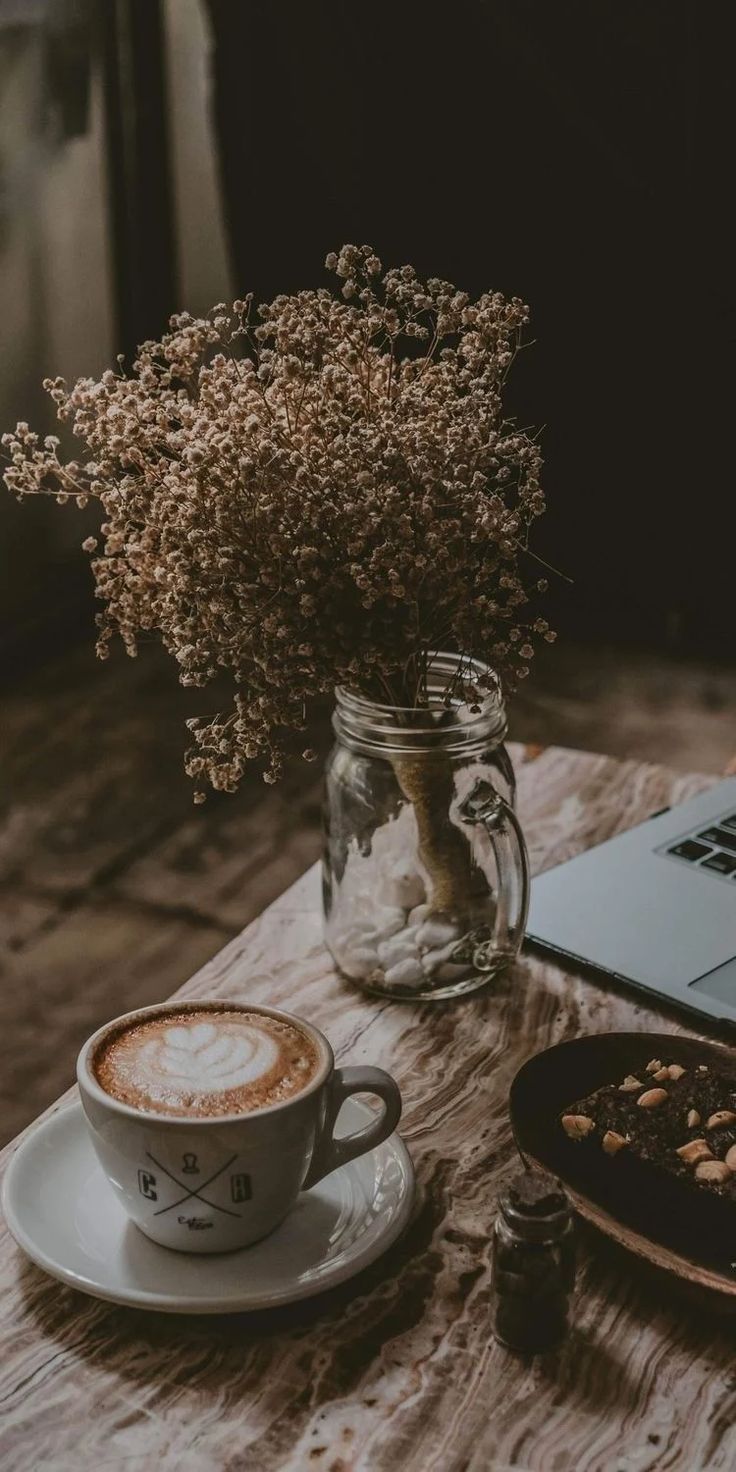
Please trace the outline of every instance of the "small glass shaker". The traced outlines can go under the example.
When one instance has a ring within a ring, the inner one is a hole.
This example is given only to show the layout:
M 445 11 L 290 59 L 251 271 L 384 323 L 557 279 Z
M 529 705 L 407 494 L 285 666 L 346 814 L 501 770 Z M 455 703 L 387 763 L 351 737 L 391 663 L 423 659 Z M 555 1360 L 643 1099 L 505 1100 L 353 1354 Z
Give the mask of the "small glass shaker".
M 492 1245 L 492 1328 L 495 1337 L 508 1348 L 527 1353 L 541 1352 L 555 1345 L 567 1332 L 570 1304 L 575 1278 L 575 1246 L 572 1207 L 560 1183 L 542 1171 L 524 1169 L 516 1174 L 500 1195 Z

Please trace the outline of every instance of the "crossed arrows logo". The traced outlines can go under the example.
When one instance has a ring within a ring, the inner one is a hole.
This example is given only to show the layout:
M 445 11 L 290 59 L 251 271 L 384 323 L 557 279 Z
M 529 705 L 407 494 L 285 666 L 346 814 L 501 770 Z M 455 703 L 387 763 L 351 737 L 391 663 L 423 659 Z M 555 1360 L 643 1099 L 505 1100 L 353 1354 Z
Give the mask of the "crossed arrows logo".
M 167 1206 L 160 1208 L 154 1212 L 154 1216 L 162 1215 L 178 1207 L 188 1200 L 195 1199 L 213 1209 L 238 1218 L 242 1215 L 206 1198 L 202 1193 L 210 1185 L 231 1166 L 238 1156 L 234 1155 L 221 1166 L 205 1181 L 190 1189 L 187 1184 L 180 1180 L 148 1151 L 146 1151 L 147 1157 L 157 1168 L 180 1188 L 185 1193 L 181 1197 Z

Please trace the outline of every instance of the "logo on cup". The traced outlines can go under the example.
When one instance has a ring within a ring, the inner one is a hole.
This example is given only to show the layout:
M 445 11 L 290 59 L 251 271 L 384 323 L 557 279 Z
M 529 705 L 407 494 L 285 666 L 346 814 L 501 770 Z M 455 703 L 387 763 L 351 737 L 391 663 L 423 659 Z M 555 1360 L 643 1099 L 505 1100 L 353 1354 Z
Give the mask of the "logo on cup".
M 156 1183 L 156 1177 L 153 1173 L 139 1168 L 138 1173 L 138 1184 L 140 1193 L 148 1199 L 154 1201 L 158 1199 L 158 1195 L 155 1189 Z

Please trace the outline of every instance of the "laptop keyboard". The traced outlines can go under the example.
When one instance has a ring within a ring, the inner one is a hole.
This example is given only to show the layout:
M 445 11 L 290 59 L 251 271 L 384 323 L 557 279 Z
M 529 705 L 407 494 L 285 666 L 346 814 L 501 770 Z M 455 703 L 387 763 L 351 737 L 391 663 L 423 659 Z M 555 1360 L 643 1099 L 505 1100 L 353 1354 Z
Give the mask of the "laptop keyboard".
M 708 826 L 700 826 L 663 851 L 675 858 L 725 879 L 736 881 L 736 813 L 731 813 L 716 820 Z

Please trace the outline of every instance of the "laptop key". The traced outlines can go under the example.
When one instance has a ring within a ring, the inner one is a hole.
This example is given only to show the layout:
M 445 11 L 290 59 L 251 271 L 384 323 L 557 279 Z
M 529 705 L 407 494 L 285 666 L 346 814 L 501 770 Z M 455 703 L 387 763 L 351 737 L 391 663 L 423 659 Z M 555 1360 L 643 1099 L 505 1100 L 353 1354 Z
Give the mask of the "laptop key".
M 700 868 L 707 868 L 721 874 L 728 876 L 736 873 L 736 857 L 722 852 L 718 852 L 703 860 Z
M 725 826 L 736 831 L 736 812 L 720 820 Z
M 713 851 L 710 847 L 702 843 L 697 842 L 692 839 L 686 839 L 669 849 L 668 852 L 673 855 L 691 862 L 696 862 Z
M 730 852 L 736 853 L 736 833 L 730 833 L 724 828 L 715 826 L 701 832 L 697 835 L 698 839 L 724 848 Z

